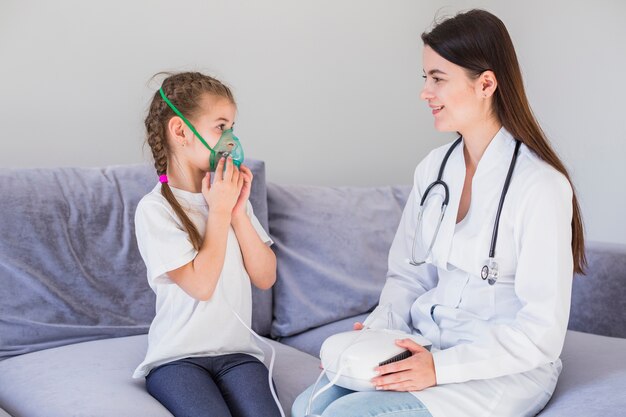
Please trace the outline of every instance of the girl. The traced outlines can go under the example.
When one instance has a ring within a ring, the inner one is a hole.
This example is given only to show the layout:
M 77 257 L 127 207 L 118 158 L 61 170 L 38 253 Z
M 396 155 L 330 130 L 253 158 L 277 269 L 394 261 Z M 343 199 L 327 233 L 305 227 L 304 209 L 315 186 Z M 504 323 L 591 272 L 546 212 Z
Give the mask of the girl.
M 545 406 L 554 391 L 561 368 L 560 354 L 567 329 L 573 271 L 581 272 L 585 266 L 583 232 L 579 208 L 566 169 L 548 143 L 527 102 L 518 61 L 506 27 L 497 17 L 483 10 L 473 10 L 443 21 L 422 36 L 425 83 L 421 95 L 432 111 L 436 130 L 458 132 L 460 139 L 432 151 L 415 169 L 414 184 L 389 254 L 389 267 L 379 306 L 390 306 L 398 327 L 423 335 L 432 342 L 432 352 L 407 339 L 395 342 L 413 354 L 407 359 L 377 368 L 371 385 L 379 391 L 355 393 L 336 386 L 322 393 L 313 403 L 312 412 L 324 416 L 486 416 L 509 417 L 533 416 Z M 293 416 L 303 416 L 311 393 L 311 387 L 295 401 Z M 377 320 L 373 313 L 364 324 L 374 327 L 385 327 L 388 320 Z M 363 329 L 363 324 L 356 323 L 355 330 Z
M 149 345 L 145 359 L 135 371 L 134 378 L 145 377 L 148 392 L 176 416 L 276 416 L 281 415 L 270 391 L 267 369 L 262 362 L 263 355 L 246 328 L 237 320 L 239 315 L 249 328 L 251 320 L 251 282 L 260 289 L 269 289 L 275 282 L 276 259 L 269 246 L 272 242 L 259 223 L 248 200 L 253 179 L 251 171 L 244 165 L 237 167 L 230 156 L 220 158 L 214 173 L 210 173 L 211 148 L 215 148 L 224 131 L 231 132 L 237 108 L 230 89 L 214 78 L 197 73 L 182 73 L 168 76 L 153 97 L 145 123 L 148 143 L 151 148 L 160 182 L 139 202 L 135 217 L 136 235 L 140 252 L 146 264 L 149 284 L 156 294 L 156 315 L 149 329 Z

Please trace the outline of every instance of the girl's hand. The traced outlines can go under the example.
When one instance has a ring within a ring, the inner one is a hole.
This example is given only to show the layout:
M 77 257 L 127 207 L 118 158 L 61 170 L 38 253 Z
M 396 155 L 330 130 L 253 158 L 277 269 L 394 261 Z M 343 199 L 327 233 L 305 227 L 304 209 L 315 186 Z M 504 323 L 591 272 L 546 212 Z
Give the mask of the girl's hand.
M 218 162 L 214 176 L 213 184 L 210 183 L 211 173 L 206 174 L 202 181 L 202 193 L 209 206 L 210 212 L 218 214 L 224 214 L 230 216 L 240 194 L 242 189 L 243 181 L 238 169 L 234 165 L 230 156 L 228 159 L 222 158 Z M 226 168 L 224 171 L 224 164 L 226 164 Z
M 232 211 L 232 216 L 233 220 L 234 220 L 246 214 L 246 205 L 250 195 L 252 182 L 253 180 L 253 175 L 250 169 L 246 166 L 242 164 L 239 169 L 240 175 L 239 179 L 243 184 L 237 201 Z
M 362 323 L 360 322 L 355 322 L 353 326 L 353 329 L 356 330 L 362 330 L 364 327 Z
M 436 376 L 433 357 L 429 351 L 409 338 L 395 341 L 397 345 L 411 351 L 412 356 L 404 360 L 375 368 L 379 375 L 371 380 L 377 389 L 397 391 L 418 391 L 436 385 Z

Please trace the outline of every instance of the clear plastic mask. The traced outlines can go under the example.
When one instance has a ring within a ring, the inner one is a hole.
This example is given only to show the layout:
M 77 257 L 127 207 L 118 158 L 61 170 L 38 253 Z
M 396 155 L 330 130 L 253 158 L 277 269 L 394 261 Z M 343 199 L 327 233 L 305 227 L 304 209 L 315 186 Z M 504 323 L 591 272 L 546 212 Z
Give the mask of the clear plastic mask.
M 234 134 L 232 129 L 226 129 L 222 134 L 218 142 L 212 150 L 207 144 L 203 142 L 211 151 L 210 164 L 210 171 L 215 171 L 220 158 L 225 157 L 225 158 L 232 157 L 233 162 L 238 168 L 244 162 L 244 154 L 243 149 L 239 140 Z

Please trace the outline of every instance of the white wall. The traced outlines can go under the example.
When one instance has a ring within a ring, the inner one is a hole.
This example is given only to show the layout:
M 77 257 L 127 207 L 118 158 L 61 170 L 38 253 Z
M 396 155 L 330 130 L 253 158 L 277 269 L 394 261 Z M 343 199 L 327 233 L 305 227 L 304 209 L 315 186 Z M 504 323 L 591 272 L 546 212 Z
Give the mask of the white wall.
M 434 131 L 430 113 L 418 97 L 422 82 L 420 33 L 429 27 L 434 16 L 474 7 L 490 9 L 508 25 L 522 63 L 528 94 L 538 117 L 572 174 L 580 196 L 589 239 L 626 243 L 626 163 L 626 77 L 626 2 L 615 0 L 580 1 L 574 0 L 507 2 L 492 0 L 461 1 L 369 0 L 264 1 L 224 0 L 152 1 L 0 0 L 0 124 L 0 166 L 33 167 L 69 165 L 94 166 L 149 161 L 149 151 L 143 148 L 143 121 L 149 98 L 158 85 L 149 78 L 160 70 L 200 70 L 217 76 L 232 86 L 240 106 L 236 129 L 248 156 L 266 160 L 269 181 L 289 183 L 368 185 L 410 183 L 414 166 L 431 148 L 452 137 Z

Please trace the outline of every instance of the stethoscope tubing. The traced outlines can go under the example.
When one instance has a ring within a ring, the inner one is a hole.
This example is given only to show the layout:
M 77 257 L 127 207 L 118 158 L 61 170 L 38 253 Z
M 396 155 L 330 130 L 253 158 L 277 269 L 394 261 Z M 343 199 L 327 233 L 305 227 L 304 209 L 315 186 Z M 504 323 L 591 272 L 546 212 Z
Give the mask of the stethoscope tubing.
M 426 188 L 420 202 L 417 225 L 413 242 L 410 264 L 416 266 L 424 264 L 430 255 L 440 228 L 449 200 L 449 187 L 442 178 L 448 160 L 452 152 L 462 140 L 460 136 L 450 147 L 446 153 L 440 167 L 438 174 L 437 179 Z M 424 205 L 427 198 L 432 188 L 439 185 L 444 188 L 444 200 L 441 207 L 441 213 L 432 239 L 430 243 L 424 260 L 420 261 L 415 261 L 415 249 L 418 229 L 421 229 Z M 510 184 L 521 145 L 521 141 L 516 138 L 516 144 L 502 190 L 497 210 L 490 244 L 489 255 L 490 263 L 495 263 L 494 259 L 499 227 L 499 223 L 503 206 Z M 488 280 L 490 285 L 494 285 L 497 277 Z M 490 269 L 487 265 L 486 266 L 488 270 Z
M 495 250 L 496 246 L 499 227 L 499 223 L 502 210 L 505 198 L 509 188 L 513 172 L 515 167 L 519 149 L 521 145 L 521 141 L 516 140 L 516 144 L 515 148 L 509 167 L 501 195 L 501 196 L 496 214 L 496 216 L 490 247 L 489 254 L 489 258 L 493 259 L 495 255 Z

